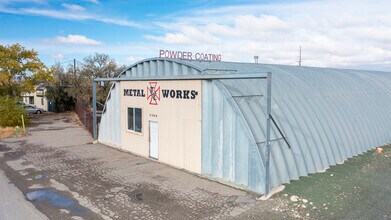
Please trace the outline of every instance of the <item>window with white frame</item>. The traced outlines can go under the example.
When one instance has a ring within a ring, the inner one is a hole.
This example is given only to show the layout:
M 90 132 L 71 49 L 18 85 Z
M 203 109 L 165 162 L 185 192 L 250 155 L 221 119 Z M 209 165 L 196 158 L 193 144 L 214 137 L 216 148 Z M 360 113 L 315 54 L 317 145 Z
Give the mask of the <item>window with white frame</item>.
M 135 132 L 142 133 L 142 109 L 140 108 L 136 108 L 128 107 L 127 110 L 128 128 L 128 130 L 134 131 Z

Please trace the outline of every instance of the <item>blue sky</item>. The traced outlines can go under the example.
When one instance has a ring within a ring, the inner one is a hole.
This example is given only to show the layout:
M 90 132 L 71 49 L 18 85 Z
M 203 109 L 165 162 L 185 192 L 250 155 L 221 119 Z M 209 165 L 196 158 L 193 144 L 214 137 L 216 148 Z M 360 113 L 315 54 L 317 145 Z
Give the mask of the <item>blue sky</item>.
M 251 62 L 254 55 L 259 55 L 259 62 L 297 65 L 299 45 L 303 51 L 303 65 L 382 70 L 391 71 L 391 13 L 389 13 L 391 2 L 386 0 L 373 1 L 365 0 L 270 1 L 238 1 L 234 0 L 222 1 L 201 1 L 167 0 L 143 1 L 139 0 L 127 1 L 83 0 L 79 1 L 53 0 L 0 0 L 0 44 L 20 43 L 28 48 L 34 48 L 47 65 L 53 65 L 56 61 L 63 62 L 75 58 L 79 60 L 95 52 L 106 53 L 120 64 L 129 65 L 141 59 L 158 56 L 160 49 L 175 50 L 221 54 L 224 61 L 236 61 Z

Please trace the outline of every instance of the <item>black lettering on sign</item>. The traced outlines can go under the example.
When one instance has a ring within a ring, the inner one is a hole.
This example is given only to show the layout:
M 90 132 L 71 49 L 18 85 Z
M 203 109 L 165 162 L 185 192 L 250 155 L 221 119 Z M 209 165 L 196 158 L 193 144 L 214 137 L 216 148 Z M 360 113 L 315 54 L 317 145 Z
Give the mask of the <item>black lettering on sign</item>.
M 198 95 L 198 91 L 194 90 L 182 90 L 166 89 L 162 89 L 162 97 L 164 98 L 168 98 L 185 99 L 195 99 Z
M 171 98 L 175 98 L 176 95 L 175 90 L 171 90 L 170 92 L 170 96 Z
M 195 99 L 198 94 L 198 92 L 194 90 L 192 90 L 191 93 L 191 99 Z
M 176 90 L 176 95 L 177 93 L 176 98 L 178 99 L 182 99 L 182 91 L 180 90 Z
M 165 89 L 161 89 L 163 98 L 167 98 L 186 99 L 195 99 L 198 95 L 198 91 L 194 90 L 183 90 Z M 123 91 L 123 95 L 125 96 L 144 97 L 145 97 L 145 94 L 144 89 L 124 89 Z
M 145 94 L 143 89 L 124 89 L 124 96 L 130 96 L 141 97 L 145 97 Z
M 189 95 L 190 91 L 188 90 L 184 90 L 183 93 L 183 99 L 189 99 Z
M 169 90 L 162 90 L 163 98 L 168 98 L 169 92 Z

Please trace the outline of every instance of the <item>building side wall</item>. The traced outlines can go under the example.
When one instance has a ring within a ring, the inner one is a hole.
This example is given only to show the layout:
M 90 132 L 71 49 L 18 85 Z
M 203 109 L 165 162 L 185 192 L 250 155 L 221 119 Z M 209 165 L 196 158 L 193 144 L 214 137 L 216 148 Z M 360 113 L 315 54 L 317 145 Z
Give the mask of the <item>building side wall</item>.
M 147 157 L 149 157 L 150 144 L 149 139 L 149 121 L 158 122 L 159 126 L 158 135 L 159 149 L 159 161 L 197 173 L 201 173 L 201 81 L 158 81 L 156 88 L 160 88 L 160 100 L 157 101 L 157 105 L 150 104 L 147 90 L 150 85 L 148 81 L 137 82 L 133 81 L 122 81 L 120 85 L 121 136 L 121 148 L 128 151 Z M 127 107 L 142 108 L 142 132 L 140 133 L 128 130 L 127 111 Z M 193 90 L 198 93 L 194 99 L 185 99 L 176 97 L 174 98 L 170 97 L 166 98 L 163 97 L 163 90 L 174 90 L 176 91 Z M 136 89 L 143 90 L 144 96 L 134 96 L 124 95 L 124 89 Z
M 100 121 L 99 128 L 98 141 L 119 148 L 121 144 L 121 117 L 120 100 L 121 102 L 120 95 L 120 85 L 117 81 L 113 86 L 109 93 L 109 95 L 107 98 L 105 108 Z
M 249 129 L 241 116 L 241 113 L 223 86 L 219 81 L 203 81 L 203 94 L 202 113 L 203 117 L 202 124 L 202 174 L 217 180 L 221 180 L 240 187 L 259 193 L 264 193 L 264 185 L 265 179 L 263 163 L 261 159 L 259 150 Z
M 43 96 L 36 96 L 38 95 L 34 92 L 35 93 L 26 93 L 22 94 L 23 100 L 24 103 L 29 104 L 30 104 L 29 99 L 29 97 L 34 97 L 34 104 L 37 108 L 41 108 L 45 111 L 48 111 L 48 101 L 46 97 L 46 89 L 44 89 L 44 93 Z
M 202 113 L 203 117 L 202 124 L 202 174 L 217 180 L 221 180 L 237 186 L 251 190 L 255 192 L 264 193 L 264 176 L 263 172 L 264 167 L 260 155 L 260 153 L 250 132 L 240 113 L 234 103 L 228 95 L 224 94 L 226 91 L 219 81 L 203 81 L 203 94 Z

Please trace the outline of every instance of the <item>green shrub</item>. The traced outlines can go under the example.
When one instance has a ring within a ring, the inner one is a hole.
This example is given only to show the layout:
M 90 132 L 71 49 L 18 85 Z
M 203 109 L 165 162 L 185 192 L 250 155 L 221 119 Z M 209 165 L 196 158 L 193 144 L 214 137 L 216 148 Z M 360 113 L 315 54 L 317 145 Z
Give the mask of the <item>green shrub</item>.
M 0 97 L 0 127 L 15 126 L 22 126 L 22 122 L 21 115 L 24 115 L 25 125 L 31 124 L 30 123 L 27 113 L 22 106 L 18 104 L 18 98 L 5 96 L 6 97 Z

